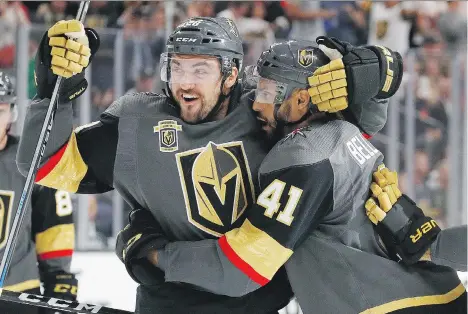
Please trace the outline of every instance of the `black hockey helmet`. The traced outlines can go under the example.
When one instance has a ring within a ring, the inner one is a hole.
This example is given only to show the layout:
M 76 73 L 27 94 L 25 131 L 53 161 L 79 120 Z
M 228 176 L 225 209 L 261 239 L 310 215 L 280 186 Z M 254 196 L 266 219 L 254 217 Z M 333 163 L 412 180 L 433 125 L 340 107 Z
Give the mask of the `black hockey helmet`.
M 168 39 L 166 43 L 167 47 L 167 52 L 165 56 L 173 54 L 206 55 L 219 57 L 221 62 L 221 70 L 223 75 L 230 76 L 232 64 L 234 62 L 238 69 L 240 78 L 243 68 L 243 59 L 244 55 L 242 41 L 235 23 L 230 19 L 222 17 L 213 18 L 205 17 L 194 17 L 177 26 Z
M 16 95 L 14 87 L 12 82 L 9 76 L 3 72 L 0 72 L 0 103 L 5 104 L 9 104 L 14 105 L 16 101 Z
M 330 59 L 320 50 L 315 42 L 307 41 L 290 40 L 285 42 L 277 43 L 273 44 L 267 51 L 263 52 L 258 61 L 255 72 L 261 78 L 269 80 L 276 85 L 276 90 L 272 95 L 268 103 L 272 103 L 279 108 L 285 99 L 289 98 L 295 88 L 307 89 L 309 87 L 308 82 L 308 77 L 312 76 L 316 69 L 329 63 Z M 315 110 L 317 106 L 310 104 L 311 111 Z M 260 102 L 267 102 L 267 99 Z

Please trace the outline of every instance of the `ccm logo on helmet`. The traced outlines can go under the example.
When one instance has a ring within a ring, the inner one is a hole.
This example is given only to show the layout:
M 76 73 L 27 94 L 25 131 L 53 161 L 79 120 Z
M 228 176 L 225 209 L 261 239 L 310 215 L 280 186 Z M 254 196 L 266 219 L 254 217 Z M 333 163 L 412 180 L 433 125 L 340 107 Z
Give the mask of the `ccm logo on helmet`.
M 176 38 L 176 42 L 195 42 L 198 40 L 194 38 L 190 38 L 178 37 L 180 38 Z

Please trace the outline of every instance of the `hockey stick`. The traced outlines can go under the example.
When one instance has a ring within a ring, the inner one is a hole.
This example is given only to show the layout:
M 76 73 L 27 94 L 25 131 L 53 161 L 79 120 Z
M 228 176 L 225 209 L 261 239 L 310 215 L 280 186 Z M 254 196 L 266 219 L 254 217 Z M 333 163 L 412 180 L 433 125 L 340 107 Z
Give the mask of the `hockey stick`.
M 6 244 L 5 249 L 0 266 L 0 295 L 1 295 L 16 245 L 21 225 L 25 215 L 26 206 L 29 202 L 34 183 L 34 179 L 38 170 L 39 164 L 43 156 L 53 124 L 53 120 L 57 109 L 56 103 L 61 82 L 62 82 L 62 77 L 58 76 L 48 109 L 42 128 L 33 158 L 19 202 L 14 221 L 11 227 L 11 231 Z M 77 16 L 77 20 L 83 22 L 89 6 L 89 1 L 81 1 Z
M 93 313 L 94 314 L 131 314 L 132 312 L 94 305 L 84 303 L 80 303 L 73 301 L 69 301 L 37 295 L 25 293 L 9 291 L 5 290 L 0 297 L 0 301 L 10 302 L 36 308 L 39 307 L 55 310 L 66 313 L 85 314 Z M 4 313 L 2 308 L 0 303 L 0 312 Z

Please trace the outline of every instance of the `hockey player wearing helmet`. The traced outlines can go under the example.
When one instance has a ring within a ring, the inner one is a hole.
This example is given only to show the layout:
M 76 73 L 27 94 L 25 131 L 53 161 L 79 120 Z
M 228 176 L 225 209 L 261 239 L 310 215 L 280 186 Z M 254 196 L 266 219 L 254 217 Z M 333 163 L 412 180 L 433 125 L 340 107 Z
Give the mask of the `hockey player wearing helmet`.
M 166 280 L 185 282 L 216 293 L 240 297 L 269 284 L 279 270 L 285 266 L 290 284 L 304 313 L 466 313 L 466 292 L 455 271 L 448 267 L 422 263 L 408 268 L 391 260 L 377 238 L 372 224 L 365 215 L 364 204 L 368 196 L 373 173 L 382 162 L 383 155 L 365 139 L 358 128 L 332 114 L 318 112 L 308 92 L 307 78 L 316 71 L 320 73 L 338 61 L 330 63 L 328 57 L 311 42 L 290 41 L 275 44 L 260 57 L 257 66 L 259 78 L 253 107 L 267 134 L 276 144 L 261 163 L 258 176 L 260 191 L 255 205 L 246 211 L 246 218 L 241 226 L 230 231 L 217 240 L 204 240 L 196 242 L 175 242 L 167 244 L 163 250 L 156 250 L 147 255 L 150 261 L 165 271 Z
M 40 284 L 43 283 L 43 292 L 45 296 L 69 300 L 76 300 L 77 294 L 77 281 L 70 271 L 70 267 L 74 246 L 74 228 L 71 199 L 68 193 L 37 185 L 33 189 L 31 202 L 26 208 L 27 213 L 23 224 L 5 283 L 4 289 L 12 291 L 41 294 Z M 15 162 L 19 138 L 9 133 L 11 125 L 16 119 L 16 96 L 14 87 L 9 76 L 0 71 L 0 239 L 0 258 L 3 256 L 6 242 L 16 211 L 22 190 L 26 180 L 19 172 Z M 0 308 L 2 313 L 40 313 L 18 304 L 0 301 Z
M 66 77 L 62 85 L 55 121 L 44 155 L 46 159 L 37 173 L 36 182 L 41 185 L 61 188 L 76 193 L 102 193 L 115 188 L 133 208 L 145 208 L 130 215 L 131 224 L 119 234 L 116 251 L 132 278 L 140 284 L 137 297 L 137 313 L 264 313 L 275 312 L 286 304 L 292 295 L 284 273 L 279 272 L 269 284 L 251 294 L 238 298 L 222 296 L 171 280 L 145 259 L 147 250 L 164 246 L 168 241 L 155 235 L 163 235 L 170 241 L 211 239 L 219 237 L 242 224 L 246 213 L 256 199 L 258 167 L 270 147 L 260 139 L 257 121 L 251 109 L 251 98 L 243 94 L 243 87 L 239 77 L 243 70 L 241 40 L 232 21 L 222 18 L 193 18 L 178 26 L 168 40 L 168 52 L 162 57 L 161 78 L 167 82 L 167 96 L 145 93 L 126 95 L 115 101 L 97 121 L 72 131 L 72 109 L 69 101 L 81 95 L 87 87 L 84 71 L 99 46 L 98 34 L 92 29 L 86 29 L 77 21 L 62 21 L 53 26 L 43 38 L 36 59 L 37 95 L 28 109 L 17 162 L 24 175 L 28 170 L 57 76 Z M 361 105 L 351 101 L 348 106 L 355 109 Z M 381 104 L 370 98 L 375 95 L 368 95 L 368 103 Z

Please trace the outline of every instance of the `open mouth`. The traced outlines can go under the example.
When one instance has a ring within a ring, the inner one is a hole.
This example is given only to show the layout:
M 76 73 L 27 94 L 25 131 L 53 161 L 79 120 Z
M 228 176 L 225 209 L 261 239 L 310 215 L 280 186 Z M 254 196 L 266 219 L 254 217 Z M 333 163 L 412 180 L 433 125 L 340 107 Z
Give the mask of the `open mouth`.
M 183 93 L 182 92 L 182 97 L 186 103 L 191 103 L 199 99 L 199 97 L 193 94 Z

